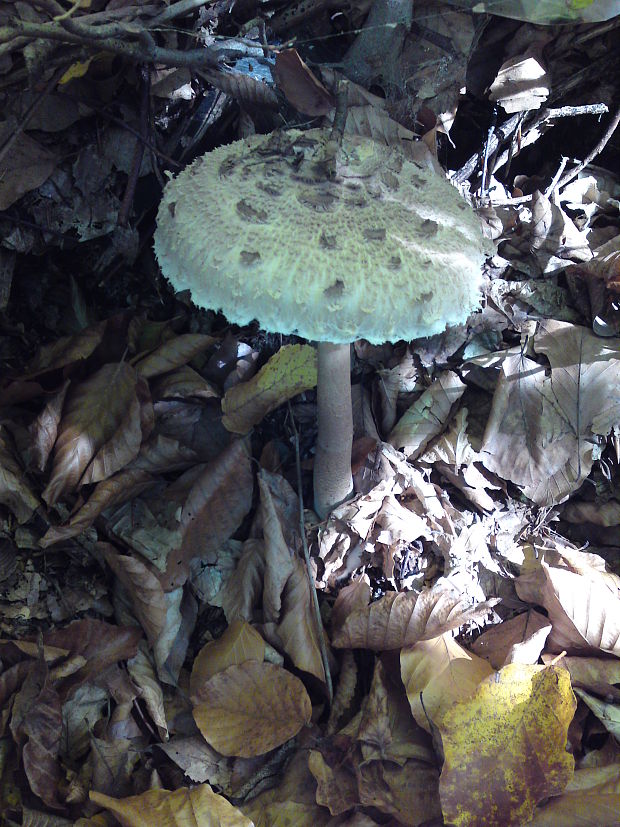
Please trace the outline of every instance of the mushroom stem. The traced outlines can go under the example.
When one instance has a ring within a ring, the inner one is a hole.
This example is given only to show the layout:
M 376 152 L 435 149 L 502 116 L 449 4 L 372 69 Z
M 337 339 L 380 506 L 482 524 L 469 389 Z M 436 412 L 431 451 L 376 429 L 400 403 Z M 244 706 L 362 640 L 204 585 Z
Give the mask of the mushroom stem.
M 350 370 L 350 345 L 318 342 L 318 380 L 317 384 L 318 434 L 314 467 L 314 508 L 321 519 L 325 518 L 333 508 L 348 498 L 353 492 L 351 468 L 351 456 L 353 433 Z

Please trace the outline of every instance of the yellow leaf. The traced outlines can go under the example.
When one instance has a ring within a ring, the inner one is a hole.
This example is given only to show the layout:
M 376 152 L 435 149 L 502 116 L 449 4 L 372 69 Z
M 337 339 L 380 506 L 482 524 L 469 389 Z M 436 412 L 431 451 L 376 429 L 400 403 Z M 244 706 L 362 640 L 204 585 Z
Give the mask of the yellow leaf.
M 121 799 L 117 799 L 95 791 L 90 792 L 90 800 L 112 812 L 124 827 L 199 827 L 223 827 L 253 827 L 252 822 L 220 795 L 214 793 L 209 784 L 205 783 L 189 789 L 184 787 L 173 791 L 158 789 L 150 790 L 140 795 Z
M 485 660 L 468 652 L 457 643 L 449 632 L 444 635 L 416 643 L 412 646 L 403 648 L 400 655 L 401 667 L 401 675 L 414 718 L 421 727 L 431 733 L 431 724 L 440 725 L 443 715 L 457 703 L 465 700 L 472 695 L 479 683 L 494 671 Z
M 84 61 L 80 61 L 72 64 L 62 76 L 58 82 L 60 86 L 64 85 L 74 79 L 82 77 L 87 73 L 94 56 L 92 56 Z
M 263 661 L 265 651 L 265 642 L 261 636 L 250 624 L 243 620 L 234 619 L 221 637 L 206 644 L 200 651 L 194 660 L 190 681 L 190 689 L 191 695 L 197 693 L 202 685 L 208 681 L 212 676 L 232 665 L 237 665 L 248 660 Z
M 235 386 L 227 391 L 222 402 L 224 416 L 222 421 L 227 430 L 244 435 L 267 414 L 292 397 L 315 386 L 317 381 L 317 361 L 315 349 L 309 345 L 286 345 L 279 350 L 255 376 L 247 382 Z
M 568 728 L 576 707 L 567 670 L 558 666 L 543 667 L 519 664 L 510 664 L 481 682 L 474 694 L 445 713 L 439 724 L 445 757 L 440 783 L 440 795 L 444 818 L 458 827 L 483 824 L 487 827 L 507 827 L 524 824 L 532 818 L 537 803 L 551 796 L 561 794 L 573 775 L 574 760 L 565 750 Z

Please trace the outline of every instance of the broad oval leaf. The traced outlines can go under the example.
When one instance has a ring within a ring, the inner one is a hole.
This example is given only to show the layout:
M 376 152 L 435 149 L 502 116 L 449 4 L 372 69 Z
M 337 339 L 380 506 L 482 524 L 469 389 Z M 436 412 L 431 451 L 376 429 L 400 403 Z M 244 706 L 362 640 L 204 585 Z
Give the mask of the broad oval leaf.
M 248 758 L 264 754 L 295 736 L 303 726 L 309 723 L 312 711 L 310 699 L 301 681 L 285 669 L 274 664 L 250 660 L 217 673 L 199 691 L 199 701 L 192 711 L 198 727 L 208 743 L 224 755 Z

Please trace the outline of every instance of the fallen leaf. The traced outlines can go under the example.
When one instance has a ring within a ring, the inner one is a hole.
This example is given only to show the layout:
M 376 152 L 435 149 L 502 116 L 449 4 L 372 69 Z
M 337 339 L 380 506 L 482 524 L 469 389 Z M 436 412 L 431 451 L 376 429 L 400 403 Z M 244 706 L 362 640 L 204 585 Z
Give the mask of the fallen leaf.
M 277 85 L 281 89 L 289 103 L 301 113 L 312 116 L 320 116 L 325 115 L 335 107 L 335 98 L 316 77 L 301 58 L 295 49 L 284 49 L 277 52 L 273 74 Z
M 140 375 L 146 378 L 150 378 L 170 372 L 184 365 L 213 345 L 217 340 L 212 336 L 200 334 L 182 334 L 172 338 L 157 347 L 153 352 L 137 361 L 134 366 Z
M 397 449 L 401 449 L 410 459 L 418 456 L 430 441 L 444 429 L 454 405 L 461 398 L 466 386 L 453 371 L 444 371 L 403 415 L 389 435 L 388 442 Z
M 413 716 L 419 725 L 428 732 L 432 733 L 432 726 L 439 726 L 446 712 L 456 704 L 467 699 L 473 694 L 480 683 L 494 671 L 485 660 L 469 653 L 454 640 L 450 633 L 446 633 L 441 636 L 403 648 L 400 653 L 401 675 Z
M 221 637 L 204 645 L 194 659 L 190 680 L 190 692 L 195 696 L 204 684 L 216 674 L 232 665 L 238 665 L 248 660 L 263 661 L 265 652 L 265 642 L 261 636 L 250 624 L 243 620 L 235 619 L 227 628 Z
M 249 660 L 216 674 L 200 688 L 193 711 L 194 718 L 198 727 L 208 743 L 224 755 L 251 757 L 266 753 L 295 736 L 301 728 L 309 723 L 312 711 L 310 700 L 301 681 L 286 670 L 274 664 Z
M 333 646 L 340 648 L 367 648 L 377 652 L 398 649 L 416 642 L 438 636 L 467 622 L 484 617 L 498 600 L 492 599 L 473 607 L 466 598 L 447 582 L 438 581 L 432 588 L 418 594 L 414 592 L 391 592 L 368 606 L 354 610 L 336 631 L 333 637 Z
M 620 657 L 620 599 L 608 587 L 604 580 L 592 580 L 568 570 L 554 567 L 541 560 L 539 566 L 533 571 L 522 575 L 515 580 L 516 592 L 522 600 L 541 605 L 546 609 L 552 628 L 548 640 L 548 648 L 554 652 L 566 651 L 570 654 L 589 654 L 598 649 Z
M 252 822 L 223 797 L 213 792 L 209 784 L 205 783 L 192 788 L 182 788 L 172 791 L 153 789 L 139 795 L 121 799 L 113 798 L 91 789 L 89 794 L 91 801 L 112 812 L 124 827 L 213 827 L 253 827 Z
M 42 495 L 49 505 L 53 505 L 68 492 L 75 490 L 77 486 L 106 479 L 126 465 L 138 455 L 141 442 L 149 434 L 152 409 L 145 381 L 137 376 L 135 370 L 125 363 L 109 363 L 81 383 L 72 386 L 68 391 L 59 427 L 50 479 Z M 142 405 L 151 406 L 145 422 Z
M 17 140 L 13 142 L 8 152 L 0 161 L 0 211 L 5 211 L 26 193 L 37 188 L 47 180 L 56 167 L 56 156 L 22 131 Z M 9 124 L 5 123 L 0 126 L 0 146 L 4 146 L 6 142 L 12 138 L 12 129 Z
M 227 391 L 222 401 L 223 423 L 228 430 L 240 434 L 246 434 L 271 411 L 298 394 L 315 386 L 317 381 L 317 363 L 316 350 L 309 345 L 284 345 L 254 377 L 247 382 L 238 384 Z
M 446 711 L 439 725 L 445 758 L 440 781 L 440 796 L 444 818 L 458 827 L 482 823 L 490 827 L 506 827 L 525 824 L 531 819 L 538 803 L 551 796 L 561 794 L 573 775 L 574 759 L 566 750 L 567 734 L 576 706 L 568 672 L 564 668 L 511 664 L 482 681 L 471 698 Z

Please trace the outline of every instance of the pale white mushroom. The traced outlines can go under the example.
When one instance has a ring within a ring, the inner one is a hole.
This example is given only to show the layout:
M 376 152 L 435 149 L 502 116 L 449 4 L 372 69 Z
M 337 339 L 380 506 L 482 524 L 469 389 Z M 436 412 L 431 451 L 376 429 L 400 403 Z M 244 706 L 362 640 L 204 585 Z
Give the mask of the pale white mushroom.
M 352 427 L 350 379 L 350 343 L 360 338 L 376 343 L 429 336 L 464 321 L 478 305 L 485 246 L 478 217 L 453 186 L 440 175 L 406 158 L 399 146 L 385 146 L 369 138 L 345 134 L 333 163 L 324 162 L 329 131 L 316 129 L 256 135 L 212 151 L 196 160 L 166 186 L 158 215 L 154 248 L 163 273 L 177 290 L 190 289 L 196 305 L 222 311 L 231 322 L 243 325 L 256 318 L 264 330 L 298 335 L 318 342 L 318 434 L 314 471 L 314 508 L 322 518 L 352 493 L 351 463 Z

